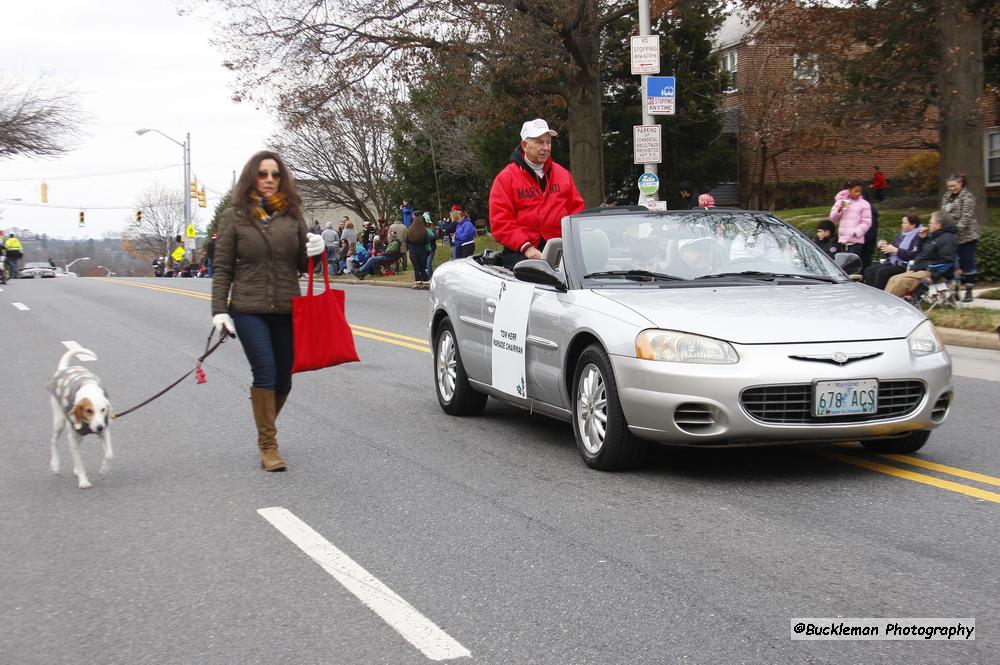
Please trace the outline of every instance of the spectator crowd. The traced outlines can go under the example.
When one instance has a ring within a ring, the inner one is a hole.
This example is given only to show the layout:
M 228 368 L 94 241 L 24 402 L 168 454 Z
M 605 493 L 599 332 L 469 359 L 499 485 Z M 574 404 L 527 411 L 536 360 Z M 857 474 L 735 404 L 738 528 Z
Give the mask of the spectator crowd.
M 938 209 L 932 213 L 926 224 L 917 214 L 907 214 L 901 218 L 899 232 L 892 241 L 877 239 L 878 211 L 871 199 L 882 200 L 888 185 L 884 176 L 877 166 L 869 196 L 860 182 L 847 182 L 836 196 L 828 218 L 820 222 L 816 231 L 815 244 L 832 257 L 841 252 L 849 252 L 859 256 L 864 283 L 902 297 L 913 297 L 922 288 L 938 280 L 959 280 L 966 290 L 963 299 L 967 303 L 973 300 L 972 291 L 977 275 L 975 257 L 980 231 L 975 209 L 976 200 L 967 188 L 964 174 L 950 176 Z
M 358 229 L 348 215 L 344 215 L 337 224 L 328 221 L 323 227 L 315 220 L 309 231 L 322 237 L 326 250 L 325 257 L 332 275 L 350 275 L 360 280 L 376 274 L 391 275 L 405 271 L 412 265 L 414 276 L 414 288 L 426 288 L 432 276 L 434 259 L 439 243 L 450 247 L 450 258 L 463 258 L 474 254 L 476 229 L 468 214 L 458 205 L 452 206 L 449 217 L 435 223 L 429 211 L 416 210 L 410 201 L 404 201 L 399 208 L 399 216 L 391 224 L 381 215 L 375 223 L 366 220 Z

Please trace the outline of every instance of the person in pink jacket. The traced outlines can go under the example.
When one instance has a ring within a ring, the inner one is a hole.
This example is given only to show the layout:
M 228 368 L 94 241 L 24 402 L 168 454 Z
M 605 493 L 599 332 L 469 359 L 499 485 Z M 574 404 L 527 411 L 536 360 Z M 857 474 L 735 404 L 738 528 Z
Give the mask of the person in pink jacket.
M 862 196 L 862 186 L 852 183 L 847 197 L 836 200 L 830 212 L 829 219 L 838 225 L 838 240 L 845 251 L 860 255 L 865 241 L 865 235 L 872 223 L 871 205 Z

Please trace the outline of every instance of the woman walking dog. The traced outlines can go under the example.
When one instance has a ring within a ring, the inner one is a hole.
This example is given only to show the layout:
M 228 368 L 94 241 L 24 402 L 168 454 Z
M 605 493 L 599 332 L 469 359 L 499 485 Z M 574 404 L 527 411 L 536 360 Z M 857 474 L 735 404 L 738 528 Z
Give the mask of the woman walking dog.
M 223 335 L 223 327 L 237 334 L 251 367 L 253 379 L 251 394 L 253 415 L 258 433 L 261 465 L 266 471 L 284 471 L 287 467 L 278 450 L 275 421 L 290 392 L 293 360 L 292 299 L 300 294 L 298 275 L 307 271 L 307 256 L 319 256 L 326 250 L 322 237 L 308 232 L 300 211 L 301 200 L 288 169 L 279 155 L 268 150 L 255 153 L 246 164 L 233 191 L 232 206 L 221 215 L 216 249 L 212 294 L 213 326 Z

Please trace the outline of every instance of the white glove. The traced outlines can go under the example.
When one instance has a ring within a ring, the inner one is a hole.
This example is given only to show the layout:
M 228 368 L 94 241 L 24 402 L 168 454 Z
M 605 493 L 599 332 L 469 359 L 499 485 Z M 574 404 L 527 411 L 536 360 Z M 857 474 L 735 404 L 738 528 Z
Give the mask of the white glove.
M 312 257 L 320 255 L 325 252 L 325 244 L 320 234 L 307 233 L 306 252 L 308 256 Z
M 213 316 L 212 322 L 216 332 L 222 335 L 227 335 L 234 336 L 235 330 L 235 325 L 230 315 L 226 313 L 221 313 Z

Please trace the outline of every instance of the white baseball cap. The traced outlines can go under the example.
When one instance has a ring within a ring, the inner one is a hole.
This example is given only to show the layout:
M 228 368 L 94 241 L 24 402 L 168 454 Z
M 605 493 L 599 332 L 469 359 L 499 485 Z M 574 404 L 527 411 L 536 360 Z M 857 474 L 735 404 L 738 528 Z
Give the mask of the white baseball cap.
M 536 138 L 547 134 L 551 136 L 558 136 L 557 132 L 550 129 L 546 121 L 542 119 L 538 118 L 525 122 L 522 126 L 520 135 L 522 140 L 530 138 Z

